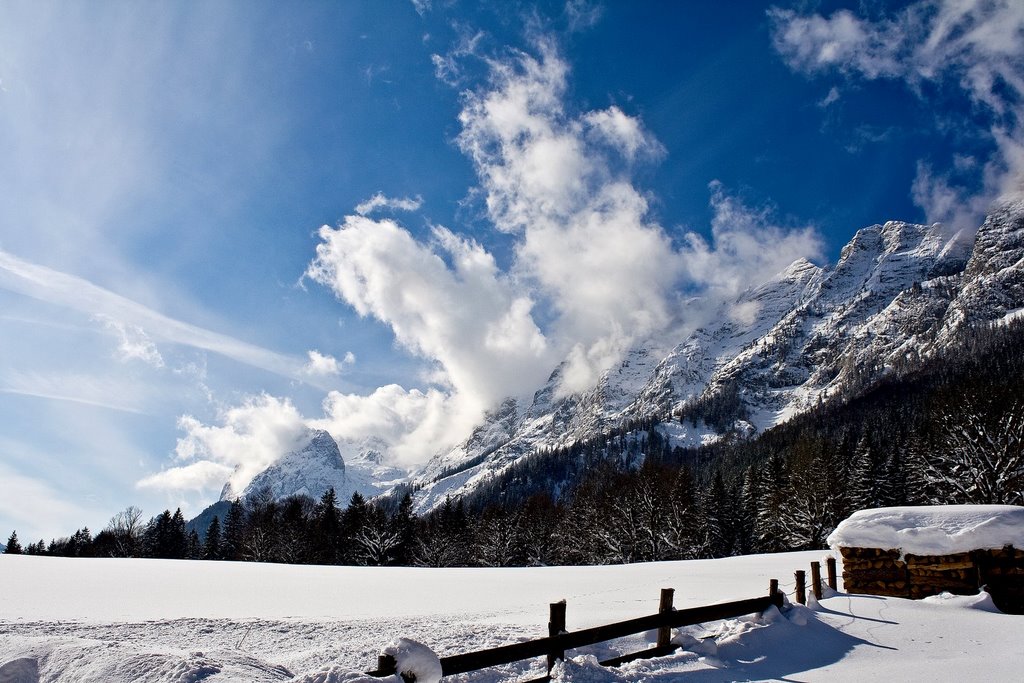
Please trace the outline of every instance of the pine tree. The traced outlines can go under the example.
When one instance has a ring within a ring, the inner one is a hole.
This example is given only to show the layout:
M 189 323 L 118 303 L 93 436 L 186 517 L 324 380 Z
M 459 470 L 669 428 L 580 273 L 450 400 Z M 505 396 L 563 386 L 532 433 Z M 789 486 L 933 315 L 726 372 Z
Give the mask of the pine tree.
M 851 506 L 856 510 L 873 508 L 879 506 L 879 489 L 880 479 L 876 472 L 871 444 L 866 434 L 858 442 L 849 465 L 849 498 Z
M 348 506 L 341 515 L 341 547 L 340 560 L 346 564 L 361 564 L 364 560 L 356 539 L 360 536 L 368 520 L 368 507 L 364 498 L 359 492 L 354 492 L 351 497 Z
M 203 555 L 203 545 L 195 529 L 191 529 L 187 535 L 185 559 L 196 560 L 202 559 Z
M 175 559 L 183 559 L 189 557 L 190 545 L 190 540 L 186 530 L 186 523 L 179 507 L 171 517 L 170 524 L 168 531 L 168 547 L 169 557 Z
M 246 515 L 244 507 L 239 499 L 232 502 L 225 520 L 221 544 L 221 559 L 235 561 L 241 560 L 246 532 Z
M 277 546 L 274 554 L 277 561 L 295 564 L 310 562 L 314 554 L 314 543 L 311 537 L 312 518 L 316 506 L 310 497 L 303 495 L 291 495 L 284 499 L 279 507 L 276 538 Z
M 697 507 L 692 473 L 688 466 L 681 466 L 675 474 L 672 484 L 667 522 L 666 537 L 674 559 L 691 559 L 697 556 L 697 543 L 695 517 Z
M 209 560 L 218 560 L 222 559 L 221 552 L 221 528 L 219 516 L 214 516 L 207 530 L 202 553 L 202 559 Z
M 406 493 L 401 500 L 393 520 L 393 525 L 399 537 L 399 545 L 395 550 L 395 563 L 401 566 L 407 566 L 411 564 L 417 531 L 416 517 L 413 511 L 413 499 L 411 493 Z
M 16 531 L 13 531 L 7 541 L 6 545 L 5 554 L 22 554 L 23 549 L 18 539 Z
M 342 559 L 342 514 L 338 507 L 335 489 L 331 487 L 324 493 L 314 509 L 312 526 L 314 539 L 311 554 L 311 561 L 322 564 L 338 564 Z
M 486 511 L 476 525 L 474 546 L 476 563 L 486 567 L 500 567 L 519 566 L 523 564 L 522 537 L 519 524 L 520 516 L 500 508 L 494 507 Z
M 939 443 L 933 451 L 924 454 L 925 474 L 941 496 L 941 501 L 974 504 L 1024 504 L 1024 403 L 1017 401 L 1007 405 L 997 397 L 980 398 L 976 396 L 968 396 L 942 414 L 942 431 Z

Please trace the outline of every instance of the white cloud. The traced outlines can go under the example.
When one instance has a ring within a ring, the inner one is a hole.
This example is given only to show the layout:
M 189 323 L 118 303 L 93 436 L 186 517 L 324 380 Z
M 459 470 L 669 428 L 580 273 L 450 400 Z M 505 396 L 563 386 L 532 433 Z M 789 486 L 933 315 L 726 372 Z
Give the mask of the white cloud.
M 615 105 L 607 109 L 588 113 L 584 118 L 585 123 L 590 126 L 594 137 L 621 151 L 621 152 L 630 163 L 642 157 L 655 158 L 662 156 L 665 152 L 663 146 L 649 135 L 642 127 L 639 120 L 626 114 Z
M 467 409 L 477 417 L 496 400 L 530 390 L 542 374 L 538 367 L 551 363 L 545 338 L 530 316 L 531 300 L 515 294 L 510 280 L 499 272 L 493 257 L 477 244 L 440 227 L 433 229 L 434 245 L 422 245 L 394 221 L 351 216 L 337 230 L 325 226 L 320 233 L 322 241 L 307 275 L 331 288 L 340 299 L 353 306 L 360 315 L 370 315 L 390 325 L 399 343 L 415 354 L 438 363 L 444 369 L 445 383 L 461 396 Z M 442 256 L 451 260 L 451 269 Z
M 207 460 L 201 460 L 184 466 L 170 467 L 156 474 L 141 479 L 136 484 L 138 488 L 182 492 L 187 491 L 204 492 L 221 488 L 233 473 L 233 469 L 226 465 Z
M 413 6 L 416 11 L 421 17 L 431 10 L 431 0 L 411 0 Z
M 647 220 L 647 201 L 629 180 L 629 162 L 644 156 L 656 157 L 662 149 L 638 121 L 617 108 L 574 114 L 565 107 L 568 68 L 549 39 L 538 39 L 536 56 L 518 52 L 512 61 L 492 61 L 490 86 L 467 95 L 460 119 L 463 129 L 458 139 L 461 148 L 474 162 L 492 222 L 498 229 L 517 236 L 515 274 L 517 280 L 531 284 L 540 300 L 557 314 L 552 333 L 562 355 L 573 349 L 573 372 L 566 373 L 567 391 L 576 391 L 591 383 L 631 341 L 660 329 L 671 319 L 670 293 L 681 271 L 679 262 L 663 229 Z
M 838 87 L 832 86 L 824 98 L 818 102 L 818 106 L 822 108 L 827 108 L 839 100 L 841 96 Z
M 313 375 L 329 376 L 341 374 L 343 366 L 355 363 L 355 355 L 348 351 L 341 362 L 334 357 L 327 354 L 322 354 L 317 350 L 311 350 L 307 352 L 309 360 L 304 369 L 306 374 Z
M 595 26 L 600 20 L 603 14 L 604 8 L 601 4 L 587 0 L 568 0 L 565 4 L 565 13 L 568 23 L 570 31 L 581 31 Z
M 929 221 L 941 221 L 956 229 L 975 229 L 985 211 L 994 199 L 1019 196 L 1024 186 L 1024 37 L 1024 3 L 1008 0 L 920 0 L 892 15 L 875 20 L 863 19 L 844 9 L 827 17 L 774 8 L 768 12 L 773 23 L 775 46 L 793 69 L 811 75 L 837 70 L 851 77 L 901 79 L 917 93 L 926 98 L 924 84 L 957 84 L 976 111 L 988 116 L 988 131 L 996 150 L 973 177 L 978 188 L 955 182 L 956 167 L 947 173 L 936 173 L 932 164 L 920 162 L 912 190 L 913 199 L 923 208 Z
M 131 381 L 125 381 L 109 375 L 27 370 L 8 370 L 0 374 L 0 393 L 4 393 L 74 403 L 134 414 L 143 414 L 147 403 L 145 389 Z
M 451 86 L 457 86 L 461 84 L 463 79 L 463 70 L 460 62 L 468 57 L 477 55 L 480 44 L 485 35 L 482 31 L 471 33 L 463 31 L 456 45 L 444 55 L 432 53 L 431 58 L 437 79 Z
M 170 468 L 138 481 L 139 487 L 173 491 L 196 490 L 218 488 L 227 480 L 235 494 L 241 492 L 253 477 L 286 453 L 296 449 L 308 434 L 308 427 L 291 401 L 263 394 L 248 399 L 241 405 L 223 411 L 218 420 L 221 426 L 208 426 L 191 416 L 181 416 L 178 427 L 185 433 L 178 441 L 175 450 L 175 460 L 186 464 Z
M 385 196 L 383 193 L 378 192 L 369 199 L 357 205 L 355 208 L 356 213 L 364 216 L 382 209 L 392 211 L 402 211 L 411 212 L 416 211 L 422 206 L 422 198 L 417 196 L 416 198 L 393 198 Z
M 711 203 L 714 214 L 712 222 L 712 244 L 695 233 L 689 233 L 683 259 L 689 280 L 702 285 L 707 301 L 713 305 L 717 302 L 730 302 L 746 289 L 764 282 L 787 267 L 799 256 L 811 259 L 821 259 L 823 251 L 823 241 L 814 227 L 784 228 L 775 224 L 769 207 L 753 209 L 727 193 L 718 181 L 710 183 Z
M 118 348 L 118 356 L 122 361 L 139 360 L 160 369 L 165 365 L 164 360 L 157 347 L 144 331 L 138 326 L 124 323 L 101 314 L 96 316 L 104 325 L 107 329 L 116 333 L 120 340 Z
M 385 385 L 367 396 L 331 392 L 323 402 L 324 418 L 309 421 L 310 427 L 328 430 L 335 439 L 359 441 L 369 438 L 379 439 L 388 446 L 390 454 L 398 465 L 409 466 L 421 464 L 438 451 L 453 445 L 452 429 L 459 431 L 458 437 L 465 438 L 468 434 L 462 430 L 475 426 L 466 420 L 459 398 L 437 389 L 430 389 L 426 391 L 407 390 L 397 385 Z

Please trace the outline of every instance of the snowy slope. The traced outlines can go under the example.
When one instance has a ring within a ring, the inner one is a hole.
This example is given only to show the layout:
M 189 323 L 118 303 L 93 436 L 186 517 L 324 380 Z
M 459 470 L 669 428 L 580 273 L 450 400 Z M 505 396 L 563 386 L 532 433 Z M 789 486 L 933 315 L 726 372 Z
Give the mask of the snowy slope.
M 660 587 L 675 587 L 677 608 L 763 595 L 770 577 L 778 577 L 787 591 L 793 571 L 821 557 L 820 551 L 695 561 L 612 566 L 503 569 L 435 569 L 293 566 L 239 563 L 0 556 L 0 586 L 5 594 L 0 617 L 0 681 L 340 681 L 346 672 L 372 668 L 379 651 L 395 637 L 415 638 L 443 656 L 545 635 L 548 603 L 566 598 L 568 628 L 572 630 L 655 612 Z M 820 608 L 801 608 L 680 629 L 675 636 L 686 648 L 673 656 L 630 664 L 616 670 L 597 669 L 584 655 L 605 656 L 648 646 L 652 633 L 568 653 L 575 658 L 557 671 L 556 681 L 676 680 L 680 676 L 701 681 L 762 680 L 839 681 L 865 680 L 884 670 L 889 678 L 908 680 L 1012 680 L 1024 664 L 1024 617 L 987 612 L 984 598 L 954 598 L 920 602 L 839 594 L 822 601 Z M 470 681 L 512 680 L 528 671 L 542 673 L 537 660 L 465 676 Z
M 589 392 L 557 399 L 561 372 L 557 369 L 529 406 L 521 407 L 510 401 L 464 444 L 436 456 L 419 476 L 418 509 L 427 510 L 443 502 L 447 496 L 466 494 L 525 455 L 547 448 L 568 445 L 646 417 L 668 422 L 699 400 L 738 386 L 745 412 L 732 428 L 741 437 L 759 433 L 826 400 L 843 400 L 865 384 L 899 367 L 909 367 L 953 342 L 960 326 L 980 318 L 994 322 L 1024 306 L 1024 204 L 1014 204 L 993 215 L 977 233 L 977 247 L 963 234 L 948 235 L 941 225 L 923 226 L 895 221 L 858 230 L 833 267 L 820 269 L 802 258 L 765 283 L 749 290 L 722 308 L 714 324 L 697 329 L 665 353 L 651 340 L 639 344 Z M 675 421 L 664 431 L 677 444 L 690 447 L 722 436 L 699 421 Z M 955 314 L 957 307 L 971 309 L 975 318 Z M 978 306 L 979 292 L 987 293 L 988 308 Z M 989 292 L 997 274 L 999 294 Z

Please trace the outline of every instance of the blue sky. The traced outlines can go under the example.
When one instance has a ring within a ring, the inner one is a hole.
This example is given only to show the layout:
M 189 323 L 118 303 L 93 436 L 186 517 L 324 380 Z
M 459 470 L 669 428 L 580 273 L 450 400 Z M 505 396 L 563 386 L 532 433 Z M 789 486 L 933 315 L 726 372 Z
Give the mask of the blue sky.
M 229 476 L 241 482 L 316 426 L 342 440 L 383 439 L 396 463 L 412 468 L 457 439 L 504 396 L 526 396 L 566 358 L 565 393 L 586 387 L 631 344 L 650 338 L 667 345 L 734 295 L 803 255 L 824 265 L 859 227 L 886 220 L 943 221 L 952 229 L 976 227 L 990 201 L 1018 190 L 1024 158 L 1021 129 L 1024 13 L 1014 2 L 818 3 L 483 3 L 399 0 L 337 3 L 3 3 L 0 7 L 0 474 L 0 530 L 17 529 L 23 540 L 64 534 L 85 523 L 98 530 L 115 511 L 136 503 L 149 515 L 180 504 L 191 515 L 213 500 Z

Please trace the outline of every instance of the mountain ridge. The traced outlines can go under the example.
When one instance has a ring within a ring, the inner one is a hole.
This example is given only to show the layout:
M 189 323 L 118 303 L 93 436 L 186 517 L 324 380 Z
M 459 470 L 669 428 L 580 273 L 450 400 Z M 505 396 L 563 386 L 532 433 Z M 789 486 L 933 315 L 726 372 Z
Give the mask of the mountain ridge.
M 653 421 L 673 445 L 698 446 L 729 438 L 749 439 L 823 403 L 848 400 L 869 383 L 924 361 L 956 343 L 959 332 L 970 325 L 995 323 L 1024 313 L 1024 200 L 995 207 L 975 234 L 948 233 L 941 224 L 920 225 L 895 220 L 859 229 L 842 249 L 835 265 L 820 267 L 801 257 L 766 281 L 725 302 L 709 324 L 690 330 L 673 344 L 639 341 L 590 390 L 565 396 L 560 391 L 564 363 L 556 367 L 528 402 L 508 398 L 491 410 L 463 443 L 435 455 L 413 476 L 381 464 L 387 460 L 387 445 L 377 440 L 341 443 L 346 455 L 325 431 L 317 437 L 322 447 L 288 453 L 252 481 L 241 497 L 268 486 L 276 497 L 298 493 L 310 495 L 333 484 L 342 504 L 355 489 L 369 497 L 395 489 L 414 490 L 416 509 L 422 513 L 471 492 L 530 454 L 564 447 L 637 424 Z
M 501 430 L 482 424 L 468 441 L 434 457 L 417 477 L 417 509 L 426 512 L 450 497 L 464 496 L 527 454 L 570 444 L 634 421 L 648 419 L 669 420 L 662 428 L 674 444 L 690 446 L 713 442 L 724 435 L 700 419 L 685 423 L 682 419 L 702 402 L 708 403 L 730 391 L 738 391 L 740 410 L 728 431 L 746 439 L 826 401 L 839 400 L 898 367 L 922 361 L 953 342 L 963 325 L 991 322 L 1024 310 L 1024 202 L 1017 201 L 995 208 L 971 240 L 963 233 L 948 234 L 941 224 L 924 226 L 894 220 L 857 230 L 833 267 L 820 267 L 800 258 L 774 277 L 724 305 L 716 323 L 694 330 L 662 359 L 653 358 L 642 343 L 629 351 L 621 362 L 603 374 L 595 389 L 557 400 L 558 368 L 526 407 L 503 405 Z

